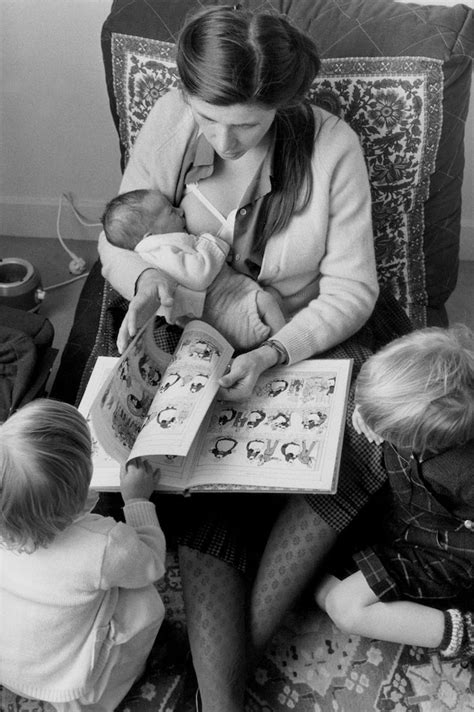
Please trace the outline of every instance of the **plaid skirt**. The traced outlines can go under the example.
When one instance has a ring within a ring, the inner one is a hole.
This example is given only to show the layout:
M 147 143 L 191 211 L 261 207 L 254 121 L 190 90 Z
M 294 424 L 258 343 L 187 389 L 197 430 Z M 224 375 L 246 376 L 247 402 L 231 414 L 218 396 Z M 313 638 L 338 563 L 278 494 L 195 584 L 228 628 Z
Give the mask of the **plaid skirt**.
M 354 555 L 354 560 L 371 588 L 380 600 L 387 602 L 398 600 L 411 600 L 439 608 L 455 605 L 471 610 L 474 590 L 472 575 L 472 566 L 466 565 L 459 559 L 449 557 L 438 548 L 426 549 L 410 546 L 388 546 L 380 547 L 367 548 Z

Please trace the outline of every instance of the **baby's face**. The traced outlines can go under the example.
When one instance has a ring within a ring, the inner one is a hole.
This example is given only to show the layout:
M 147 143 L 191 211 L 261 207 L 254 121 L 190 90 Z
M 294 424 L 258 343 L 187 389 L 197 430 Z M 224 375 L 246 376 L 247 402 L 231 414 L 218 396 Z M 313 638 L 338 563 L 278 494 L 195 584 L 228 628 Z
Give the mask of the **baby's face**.
M 185 230 L 185 220 L 183 208 L 175 208 L 162 194 L 157 191 L 151 191 L 149 195 L 144 198 L 144 205 L 152 217 L 149 232 L 153 234 L 158 234 L 174 232 L 181 232 Z

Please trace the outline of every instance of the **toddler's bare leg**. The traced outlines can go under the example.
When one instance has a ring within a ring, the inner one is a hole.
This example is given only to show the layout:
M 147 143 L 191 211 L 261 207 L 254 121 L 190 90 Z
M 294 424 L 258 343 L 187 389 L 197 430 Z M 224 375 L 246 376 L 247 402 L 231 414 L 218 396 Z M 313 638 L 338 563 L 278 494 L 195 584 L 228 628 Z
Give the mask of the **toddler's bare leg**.
M 442 611 L 411 601 L 396 601 L 384 603 L 377 598 L 362 573 L 359 571 L 342 581 L 329 577 L 323 580 L 316 592 L 316 601 L 328 614 L 338 627 L 346 632 L 389 642 L 432 648 L 438 647 L 443 637 L 444 627 L 444 616 Z

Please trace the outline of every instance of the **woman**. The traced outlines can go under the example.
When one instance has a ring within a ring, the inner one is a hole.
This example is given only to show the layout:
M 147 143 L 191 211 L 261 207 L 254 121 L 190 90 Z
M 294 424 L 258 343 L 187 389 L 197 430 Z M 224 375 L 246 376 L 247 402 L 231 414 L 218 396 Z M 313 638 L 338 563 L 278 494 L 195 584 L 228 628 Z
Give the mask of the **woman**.
M 370 191 L 364 160 L 356 135 L 345 123 L 324 111 L 311 107 L 304 97 L 319 69 L 320 62 L 312 41 L 279 16 L 251 13 L 227 7 L 205 9 L 189 20 L 178 39 L 177 64 L 183 90 L 172 90 L 157 102 L 138 137 L 122 181 L 121 192 L 137 188 L 157 188 L 185 209 L 187 229 L 195 233 L 218 230 L 219 224 L 207 201 L 232 223 L 232 267 L 277 294 L 288 323 L 269 341 L 250 351 L 237 355 L 221 383 L 224 398 L 237 401 L 248 395 L 262 372 L 278 363 L 293 363 L 327 351 L 356 333 L 371 315 L 378 293 L 373 244 Z M 195 495 L 180 506 L 190 509 L 180 519 L 190 525 L 181 538 L 180 559 L 190 642 L 204 712 L 243 712 L 246 670 L 271 638 L 282 617 L 311 578 L 338 536 L 384 479 L 381 473 L 357 471 L 348 449 L 336 497 L 265 497 L 266 507 L 252 495 Z M 133 255 L 108 245 L 102 235 L 99 246 L 105 276 L 131 304 L 117 341 L 121 350 L 140 324 L 162 303 L 171 303 L 175 285 Z M 245 575 L 252 567 L 246 548 L 251 541 L 253 553 L 262 549 L 249 600 L 246 596 Z M 217 329 L 219 316 L 212 309 L 213 292 L 227 288 L 217 278 L 208 292 L 207 304 Z M 204 202 L 185 186 L 196 183 Z M 369 353 L 358 349 L 360 359 Z

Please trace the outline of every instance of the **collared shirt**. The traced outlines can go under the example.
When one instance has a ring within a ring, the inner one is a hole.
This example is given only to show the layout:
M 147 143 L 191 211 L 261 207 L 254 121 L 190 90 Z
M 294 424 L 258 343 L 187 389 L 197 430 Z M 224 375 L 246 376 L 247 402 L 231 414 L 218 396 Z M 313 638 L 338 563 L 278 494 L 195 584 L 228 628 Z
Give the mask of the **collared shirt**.
M 271 183 L 273 151 L 273 142 L 255 175 L 247 188 L 237 209 L 235 223 L 233 244 L 227 260 L 235 270 L 258 280 L 263 257 L 263 250 L 254 248 L 255 238 L 258 221 L 264 198 L 271 192 L 272 187 Z M 203 134 L 198 134 L 195 141 L 191 141 L 187 148 L 183 161 L 183 170 L 178 188 L 182 196 L 185 183 L 196 183 L 209 177 L 214 173 L 215 152 Z

